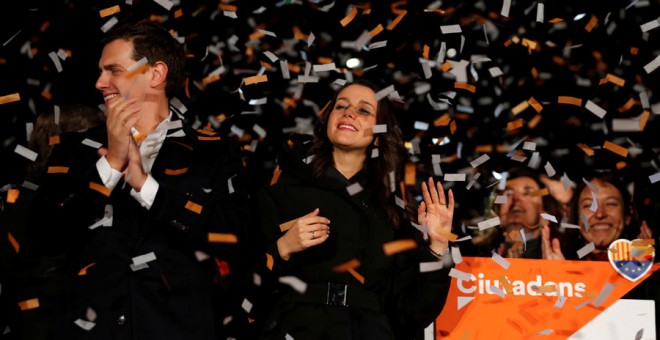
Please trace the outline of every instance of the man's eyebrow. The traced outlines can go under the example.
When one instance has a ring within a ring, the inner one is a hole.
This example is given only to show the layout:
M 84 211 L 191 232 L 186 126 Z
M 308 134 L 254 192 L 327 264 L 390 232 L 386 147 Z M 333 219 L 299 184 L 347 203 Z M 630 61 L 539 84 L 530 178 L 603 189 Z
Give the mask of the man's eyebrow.
M 112 63 L 114 64 L 110 64 L 104 65 L 100 69 L 107 70 L 122 69 L 122 66 L 120 64 Z

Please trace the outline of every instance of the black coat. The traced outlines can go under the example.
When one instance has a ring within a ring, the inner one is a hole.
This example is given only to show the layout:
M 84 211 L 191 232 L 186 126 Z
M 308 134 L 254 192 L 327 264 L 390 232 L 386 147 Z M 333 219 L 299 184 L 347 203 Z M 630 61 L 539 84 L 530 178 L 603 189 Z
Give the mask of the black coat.
M 49 170 L 59 166 L 61 171 L 49 171 L 38 191 L 29 225 L 33 234 L 39 236 L 41 252 L 47 255 L 66 253 L 70 276 L 68 298 L 61 311 L 61 339 L 215 339 L 216 327 L 229 314 L 240 308 L 241 296 L 232 291 L 233 285 L 242 285 L 244 278 L 240 261 L 247 222 L 247 195 L 239 147 L 232 142 L 213 135 L 204 134 L 187 127 L 169 130 L 150 173 L 160 185 L 152 206 L 148 211 L 130 196 L 130 186 L 120 181 L 112 192 L 104 190 L 95 165 L 99 157 L 96 149 L 83 143 L 85 139 L 107 145 L 107 133 L 104 125 L 81 133 L 63 134 L 49 161 Z M 238 239 L 238 243 L 209 243 L 209 233 L 234 234 Z M 140 269 L 132 266 L 135 257 L 153 253 L 156 259 L 145 263 L 148 267 Z M 79 319 L 95 322 L 92 330 L 84 330 L 73 322 Z M 112 216 L 112 225 L 89 228 L 105 216 Z M 220 275 L 216 263 L 228 263 L 229 275 Z M 212 299 L 222 299 L 223 306 L 212 306 Z M 247 320 L 245 315 L 233 315 L 234 321 Z M 94 310 L 90 321 L 89 309 Z
M 441 270 L 421 273 L 419 263 L 438 261 L 430 253 L 420 234 L 407 221 L 397 230 L 389 223 L 384 209 L 377 204 L 372 194 L 374 182 L 366 171 L 361 171 L 348 181 L 335 169 L 331 167 L 321 179 L 313 179 L 310 167 L 303 161 L 307 157 L 304 144 L 297 140 L 293 147 L 286 146 L 278 161 L 282 171 L 276 183 L 263 188 L 257 196 L 267 252 L 274 260 L 272 271 L 276 288 L 272 308 L 265 322 L 264 338 L 283 339 L 287 333 L 295 339 L 392 339 L 395 333 L 409 340 L 434 320 L 443 308 L 450 282 L 447 266 Z M 284 233 L 280 231 L 280 225 L 309 213 L 319 207 L 320 215 L 330 219 L 330 238 L 323 243 L 294 254 L 287 262 L 279 257 L 276 242 Z M 327 305 L 328 282 L 347 285 L 348 307 Z M 391 256 L 384 255 L 383 244 L 400 239 L 414 239 L 418 244 L 418 248 Z M 287 284 L 277 284 L 278 277 L 293 276 L 308 284 L 304 295 L 294 291 Z M 363 284 L 348 271 L 338 272 L 333 268 L 356 258 L 361 264 L 354 270 L 365 279 Z M 364 190 L 351 196 L 346 189 L 352 183 L 359 183 Z

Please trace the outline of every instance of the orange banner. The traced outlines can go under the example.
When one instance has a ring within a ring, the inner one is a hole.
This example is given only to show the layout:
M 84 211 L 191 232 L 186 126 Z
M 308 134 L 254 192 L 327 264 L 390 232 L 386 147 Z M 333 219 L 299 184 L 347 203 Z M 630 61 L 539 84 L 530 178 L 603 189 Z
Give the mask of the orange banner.
M 568 261 L 502 258 L 498 262 L 491 258 L 463 257 L 463 261 L 455 267 L 448 297 L 444 309 L 435 321 L 435 339 L 510 339 L 533 338 L 542 334 L 544 339 L 565 339 L 577 331 L 659 268 L 660 264 L 655 264 L 643 279 L 633 282 L 625 278 L 615 271 L 608 261 Z

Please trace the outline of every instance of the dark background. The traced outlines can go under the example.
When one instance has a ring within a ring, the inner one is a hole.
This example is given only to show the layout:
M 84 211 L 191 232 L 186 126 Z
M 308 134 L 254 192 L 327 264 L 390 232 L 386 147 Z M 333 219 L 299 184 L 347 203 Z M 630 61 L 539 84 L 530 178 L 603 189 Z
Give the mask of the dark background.
M 5 2 L 0 13 L 0 96 L 19 92 L 21 101 L 0 105 L 0 187 L 21 183 L 26 159 L 13 153 L 17 144 L 27 146 L 26 125 L 42 112 L 52 111 L 55 105 L 80 102 L 97 107 L 103 100 L 94 86 L 98 71 L 100 29 L 111 17 L 100 18 L 99 10 L 119 4 L 121 12 L 112 16 L 119 20 L 151 18 L 184 37 L 188 58 L 189 93 L 176 96 L 187 106 L 186 121 L 198 127 L 211 122 L 216 129 L 231 133 L 232 127 L 245 131 L 242 136 L 234 135 L 245 147 L 245 163 L 256 187 L 270 178 L 278 146 L 289 131 L 310 132 L 318 111 L 330 98 L 336 80 L 362 76 L 395 88 L 404 105 L 399 117 L 406 139 L 421 146 L 409 161 L 417 163 L 418 178 L 428 177 L 431 154 L 440 154 L 444 173 L 467 172 L 469 181 L 477 171 L 482 174 L 475 186 L 467 191 L 463 182 L 445 183 L 454 189 L 458 201 L 457 220 L 474 225 L 473 220 L 484 217 L 489 185 L 497 181 L 492 172 L 501 172 L 517 165 L 526 166 L 533 152 L 516 148 L 518 154 L 529 157 L 523 163 L 510 159 L 511 145 L 522 140 L 535 142 L 540 156 L 539 172 L 550 161 L 560 178 L 564 173 L 576 183 L 591 170 L 612 171 L 631 184 L 640 216 L 658 232 L 660 183 L 651 184 L 648 176 L 660 171 L 658 127 L 659 102 L 654 92 L 660 90 L 660 69 L 648 74 L 642 69 L 660 53 L 660 27 L 643 34 L 639 26 L 660 17 L 659 1 L 550 1 L 513 1 L 507 18 L 501 15 L 502 1 L 441 1 L 388 2 L 296 1 L 237 1 L 227 4 L 217 1 L 181 0 L 169 11 L 154 1 L 145 1 L 42 0 Z M 487 57 L 488 61 L 467 64 L 467 82 L 476 88 L 475 93 L 454 88 L 455 77 L 434 64 L 431 77 L 427 79 L 420 64 L 426 45 L 430 61 L 437 60 L 442 42 L 459 53 L 446 60 L 471 62 L 472 58 Z M 393 30 L 385 29 L 367 43 L 387 40 L 387 47 L 369 50 L 342 47 L 342 42 L 351 41 L 380 24 L 386 28 L 402 9 L 408 12 Z M 638 117 L 647 109 L 651 114 L 643 132 L 612 132 L 611 119 Z M 322 64 L 332 60 L 340 71 L 309 73 L 320 81 L 300 84 L 296 78 L 304 74 L 306 65 Z M 531 106 L 515 116 L 510 109 L 532 97 L 543 105 L 540 124 L 531 127 L 527 124 L 538 114 Z M 279 62 L 272 63 L 264 54 L 267 50 L 301 70 L 283 80 Z M 606 140 L 632 149 L 626 159 L 600 147 Z M 48 54 L 63 49 L 71 55 L 61 62 L 64 70 L 58 73 Z M 269 82 L 244 86 L 242 79 L 258 74 L 263 66 Z M 589 99 L 608 111 L 602 120 L 583 107 Z M 222 65 L 226 69 L 219 80 L 202 87 L 203 78 Z M 457 125 L 453 134 L 447 126 L 434 126 L 434 120 L 447 113 Z M 582 107 L 557 103 L 558 95 L 582 98 Z M 610 73 L 625 80 L 624 86 L 598 82 Z M 345 69 L 345 61 L 350 57 L 362 58 L 363 64 L 352 71 Z M 468 163 L 486 152 L 491 159 L 475 170 Z M 358 15 L 345 27 L 339 23 L 356 4 Z M 460 34 L 441 34 L 442 25 L 461 25 Z M 219 4 L 235 6 L 236 19 L 224 16 Z M 449 102 L 449 108 L 435 111 L 427 99 Z M 545 4 L 544 23 L 535 22 L 538 3 Z M 520 118 L 524 127 L 508 132 L 506 124 Z M 305 39 L 295 39 L 294 32 L 316 36 L 310 47 Z M 577 146 L 578 142 L 594 148 L 595 156 L 588 156 Z M 430 128 L 424 132 L 413 127 L 416 121 L 429 123 Z M 256 123 L 268 132 L 261 140 L 253 129 Z M 274 33 L 255 39 L 249 38 L 259 29 Z M 642 107 L 640 92 L 645 92 L 652 107 Z M 489 69 L 498 66 L 505 74 L 492 78 Z M 250 106 L 249 101 L 266 97 L 267 104 Z M 584 28 L 593 16 L 598 22 L 590 32 Z M 631 99 L 637 102 L 629 110 L 618 110 Z M 433 140 L 448 137 L 448 143 L 434 146 Z M 538 43 L 534 49 L 523 45 L 524 39 Z M 221 53 L 206 52 L 211 45 Z M 625 162 L 623 169 L 617 169 L 617 162 Z M 556 17 L 564 22 L 550 23 Z

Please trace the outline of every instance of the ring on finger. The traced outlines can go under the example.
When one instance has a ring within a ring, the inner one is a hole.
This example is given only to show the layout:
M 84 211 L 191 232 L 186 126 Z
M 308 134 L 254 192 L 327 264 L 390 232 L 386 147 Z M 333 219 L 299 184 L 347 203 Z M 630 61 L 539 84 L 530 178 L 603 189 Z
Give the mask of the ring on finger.
M 313 231 L 311 232 L 312 236 L 312 239 L 315 239 L 316 238 L 315 233 L 315 231 Z

